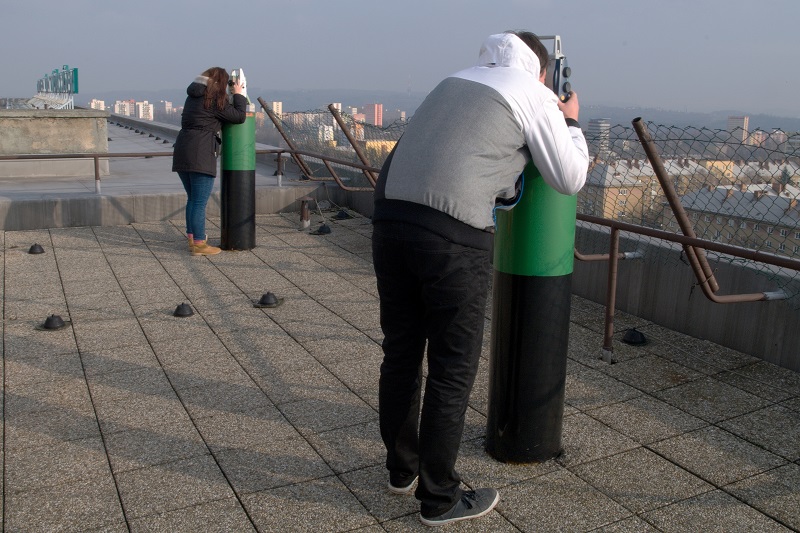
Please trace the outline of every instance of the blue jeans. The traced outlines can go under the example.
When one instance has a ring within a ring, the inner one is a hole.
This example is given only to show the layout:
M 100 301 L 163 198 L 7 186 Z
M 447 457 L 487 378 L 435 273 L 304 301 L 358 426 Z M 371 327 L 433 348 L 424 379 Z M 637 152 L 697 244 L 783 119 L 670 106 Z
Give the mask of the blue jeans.
M 210 175 L 194 172 L 177 172 L 187 193 L 187 201 L 185 213 L 186 221 L 186 232 L 193 235 L 195 239 L 200 240 L 206 239 L 205 228 L 206 210 L 206 206 L 215 182 L 215 177 Z
M 387 450 L 387 466 L 392 484 L 403 487 L 419 474 L 419 484 L 415 495 L 421 502 L 421 511 L 424 516 L 435 516 L 448 510 L 461 498 L 460 479 L 455 466 L 464 426 L 468 401 L 478 368 L 488 287 L 491 276 L 490 252 L 452 243 L 436 234 L 415 225 L 397 222 L 380 222 L 373 226 L 373 259 L 380 299 L 380 322 L 385 337 L 382 345 L 384 356 L 380 371 L 379 392 L 379 413 L 381 434 Z M 422 365 L 427 343 L 427 374 L 424 399 L 421 403 Z

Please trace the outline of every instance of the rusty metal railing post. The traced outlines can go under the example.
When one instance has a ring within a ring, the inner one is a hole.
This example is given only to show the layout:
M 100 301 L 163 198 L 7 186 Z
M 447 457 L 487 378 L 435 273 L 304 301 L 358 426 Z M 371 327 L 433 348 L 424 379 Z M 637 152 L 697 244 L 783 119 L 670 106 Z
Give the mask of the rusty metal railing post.
M 332 103 L 327 107 L 353 148 L 356 154 L 364 165 L 368 166 L 372 166 L 366 156 L 358 145 L 356 139 L 354 138 L 344 122 L 338 110 Z M 364 175 L 374 188 L 377 181 L 376 176 L 370 171 L 366 170 L 362 170 Z
M 781 256 L 741 248 L 664 231 L 612 220 L 605 219 L 590 215 L 580 214 L 576 217 L 582 221 L 636 234 L 678 243 L 685 247 L 697 248 L 702 247 L 716 252 L 792 270 L 800 272 L 800 261 Z M 723 304 L 787 299 L 789 295 L 782 289 L 757 293 L 726 295 L 717 295 L 712 292 L 707 279 L 704 275 L 695 254 L 687 254 L 692 269 L 704 295 L 713 302 Z M 581 256 L 593 260 L 601 260 L 603 256 Z M 633 252 L 638 256 L 642 255 L 637 252 Z
M 631 121 L 646 154 L 661 185 L 666 198 L 684 235 L 690 237 L 697 238 L 688 216 L 683 208 L 678 195 L 670 179 L 647 128 L 640 116 Z M 719 287 L 703 250 L 690 246 L 684 245 L 687 255 L 694 255 L 712 292 L 717 292 Z
M 282 178 L 284 171 L 283 166 L 284 168 L 283 154 L 286 152 L 281 151 L 276 154 L 277 169 L 276 170 L 277 182 L 277 186 L 280 187 L 282 186 Z
M 617 277 L 619 253 L 619 230 L 612 228 L 610 238 L 610 244 L 608 268 L 604 338 L 602 353 L 602 360 L 609 363 L 615 362 L 613 358 L 613 346 L 614 318 L 616 297 Z
M 97 195 L 101 194 L 101 182 L 100 173 L 99 158 L 96 154 L 93 158 L 94 165 L 95 183 L 95 191 Z
M 300 198 L 300 214 L 301 228 L 306 229 L 310 227 L 310 213 L 309 202 L 313 201 L 313 198 L 307 196 Z
M 314 174 L 300 155 L 296 153 L 297 149 L 295 145 L 283 129 L 280 121 L 278 118 L 261 97 L 256 99 L 271 120 L 291 151 L 292 157 L 300 169 L 306 176 L 310 177 Z

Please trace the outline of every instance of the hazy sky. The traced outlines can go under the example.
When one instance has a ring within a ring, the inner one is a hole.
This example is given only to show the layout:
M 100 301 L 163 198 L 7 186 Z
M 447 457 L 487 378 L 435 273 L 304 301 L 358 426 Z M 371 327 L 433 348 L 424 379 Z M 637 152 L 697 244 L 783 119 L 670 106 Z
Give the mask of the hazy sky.
M 284 90 L 355 88 L 429 92 L 442 77 L 474 63 L 485 36 L 509 29 L 526 29 L 541 35 L 558 33 L 573 73 L 572 82 L 582 104 L 652 107 L 682 111 L 735 111 L 800 117 L 800 0 L 288 0 L 280 1 L 134 0 L 126 2 L 111 0 L 24 1 L 3 0 L 0 10 L 0 96 L 33 96 L 38 78 L 65 64 L 79 68 L 81 93 L 136 89 L 183 89 L 193 77 L 209 66 L 243 67 L 250 87 Z

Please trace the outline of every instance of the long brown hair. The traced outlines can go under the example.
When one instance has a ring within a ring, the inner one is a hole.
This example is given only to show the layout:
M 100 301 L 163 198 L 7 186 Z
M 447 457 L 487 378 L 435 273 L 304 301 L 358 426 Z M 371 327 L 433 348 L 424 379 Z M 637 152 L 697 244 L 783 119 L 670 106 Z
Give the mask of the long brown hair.
M 220 67 L 212 67 L 203 72 L 202 76 L 208 77 L 207 88 L 205 95 L 204 104 L 204 109 L 210 109 L 213 102 L 217 109 L 224 109 L 227 97 L 226 92 L 229 76 L 226 70 Z

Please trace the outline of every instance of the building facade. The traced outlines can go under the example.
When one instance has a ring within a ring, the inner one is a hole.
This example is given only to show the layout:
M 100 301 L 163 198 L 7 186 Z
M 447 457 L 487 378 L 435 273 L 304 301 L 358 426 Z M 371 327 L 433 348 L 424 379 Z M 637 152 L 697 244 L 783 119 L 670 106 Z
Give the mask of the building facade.
M 742 143 L 746 143 L 749 136 L 749 116 L 729 116 L 727 120 L 727 125 L 726 130 L 731 133 L 733 140 Z
M 134 116 L 135 112 L 135 100 L 117 100 L 114 105 L 114 113 L 117 114 L 127 116 Z
M 610 155 L 610 141 L 611 125 L 609 119 L 602 118 L 598 119 L 593 119 L 589 120 L 586 134 L 586 138 L 589 150 L 590 156 L 604 159 Z
M 696 234 L 701 238 L 792 257 L 800 257 L 800 208 L 797 203 L 800 198 L 800 188 L 774 182 L 767 184 L 757 184 L 733 186 L 710 186 L 684 196 L 680 201 L 693 222 Z
M 149 103 L 147 100 L 142 102 L 136 102 L 135 105 L 136 113 L 136 117 L 143 120 L 154 121 L 154 105 Z
M 383 104 L 374 103 L 376 104 L 368 104 L 364 107 L 364 111 L 365 119 L 366 123 L 381 127 L 383 126 Z

